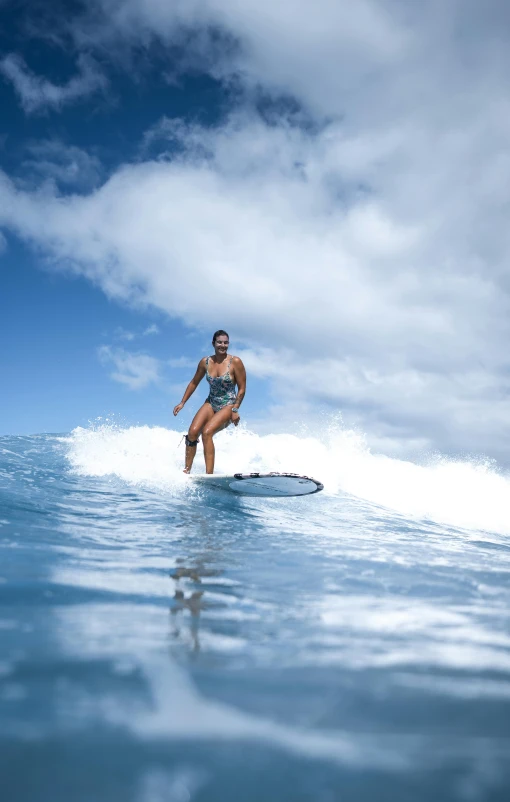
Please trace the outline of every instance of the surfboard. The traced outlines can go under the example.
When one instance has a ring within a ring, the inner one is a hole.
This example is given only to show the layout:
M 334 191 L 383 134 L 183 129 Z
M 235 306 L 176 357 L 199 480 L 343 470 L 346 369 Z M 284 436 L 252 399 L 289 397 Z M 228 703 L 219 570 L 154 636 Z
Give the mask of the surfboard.
M 263 497 L 286 497 L 310 495 L 323 490 L 323 484 L 309 477 L 296 474 L 271 472 L 266 474 L 260 473 L 241 474 L 237 473 L 233 475 L 217 474 L 204 474 L 190 475 L 189 479 L 195 484 L 206 487 L 219 489 L 241 495 Z

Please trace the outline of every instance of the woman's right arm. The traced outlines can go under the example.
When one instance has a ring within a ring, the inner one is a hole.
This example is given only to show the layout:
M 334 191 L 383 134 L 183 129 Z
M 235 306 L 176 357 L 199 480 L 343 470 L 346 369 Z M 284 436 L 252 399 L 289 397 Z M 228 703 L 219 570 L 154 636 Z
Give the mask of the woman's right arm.
M 174 408 L 173 413 L 175 417 L 182 409 L 189 398 L 190 398 L 205 375 L 206 371 L 206 359 L 204 356 L 199 363 L 195 375 L 188 385 L 186 389 L 181 402 Z

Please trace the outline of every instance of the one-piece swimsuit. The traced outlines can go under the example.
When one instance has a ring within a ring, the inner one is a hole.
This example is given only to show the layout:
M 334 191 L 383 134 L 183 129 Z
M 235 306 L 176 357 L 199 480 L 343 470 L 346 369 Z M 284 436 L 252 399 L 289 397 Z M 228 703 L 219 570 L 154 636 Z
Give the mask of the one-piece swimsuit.
M 210 403 L 215 413 L 226 406 L 235 403 L 236 396 L 235 385 L 230 375 L 230 366 L 232 361 L 232 357 L 230 357 L 226 372 L 220 376 L 216 377 L 209 376 L 208 366 L 210 357 L 206 357 L 206 377 L 210 387 L 209 391 L 209 395 L 206 401 Z

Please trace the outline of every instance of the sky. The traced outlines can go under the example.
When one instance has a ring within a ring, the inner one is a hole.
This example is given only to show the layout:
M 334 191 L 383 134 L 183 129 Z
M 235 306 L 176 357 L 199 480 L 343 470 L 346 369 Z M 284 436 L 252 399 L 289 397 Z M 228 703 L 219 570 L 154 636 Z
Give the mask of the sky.
M 372 449 L 391 455 L 485 456 L 510 465 L 509 365 L 510 147 L 510 9 L 504 0 L 425 0 L 419 3 L 406 0 L 279 0 L 90 0 L 83 2 L 0 0 L 0 301 L 2 404 L 0 433 L 62 432 L 104 417 L 124 423 L 188 427 L 190 414 L 203 400 L 206 391 L 200 387 L 177 425 L 170 414 L 201 356 L 209 352 L 212 331 L 223 327 L 248 370 L 248 392 L 242 410 L 246 425 L 266 432 L 307 424 L 317 433 L 333 419 L 364 433 Z

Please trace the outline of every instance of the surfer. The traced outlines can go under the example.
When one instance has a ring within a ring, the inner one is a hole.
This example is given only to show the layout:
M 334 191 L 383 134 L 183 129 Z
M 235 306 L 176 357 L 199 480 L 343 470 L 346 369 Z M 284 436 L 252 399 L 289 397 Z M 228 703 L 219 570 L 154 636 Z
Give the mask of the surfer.
M 245 395 L 246 385 L 246 373 L 242 360 L 238 357 L 228 355 L 229 335 L 223 330 L 219 330 L 214 333 L 212 341 L 215 352 L 213 356 L 204 357 L 200 360 L 195 375 L 188 385 L 181 401 L 173 410 L 174 417 L 180 412 L 205 375 L 209 384 L 209 396 L 194 417 L 186 437 L 185 473 L 190 473 L 200 435 L 202 438 L 207 475 L 214 473 L 215 449 L 212 437 L 232 423 L 237 426 L 240 420 L 239 408 Z

